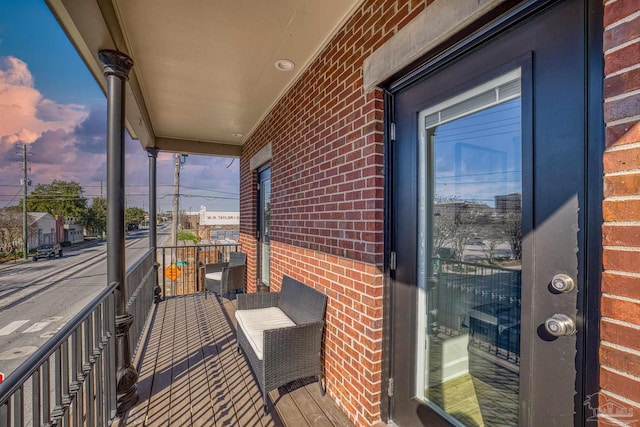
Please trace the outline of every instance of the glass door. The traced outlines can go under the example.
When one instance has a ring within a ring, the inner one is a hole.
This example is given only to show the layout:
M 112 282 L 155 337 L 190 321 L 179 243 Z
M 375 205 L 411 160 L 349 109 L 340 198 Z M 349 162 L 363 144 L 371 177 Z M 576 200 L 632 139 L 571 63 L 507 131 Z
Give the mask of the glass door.
M 271 206 L 271 188 L 270 167 L 265 167 L 259 171 L 258 176 L 259 185 L 258 198 L 258 289 L 263 291 L 268 290 L 270 283 L 270 228 Z
M 416 396 L 460 422 L 475 425 L 486 425 L 489 419 L 493 425 L 517 426 L 520 354 L 522 222 L 521 72 L 518 68 L 420 112 L 418 121 L 420 125 L 418 203 L 418 338 L 417 369 Z
M 399 426 L 430 425 L 483 426 L 581 426 L 584 420 L 585 384 L 585 285 L 587 214 L 586 170 L 587 160 L 586 82 L 587 70 L 585 3 L 581 0 L 564 0 L 538 10 L 513 27 L 426 71 L 416 81 L 391 86 L 395 139 L 390 145 L 391 203 L 389 247 L 395 254 L 395 267 L 390 273 L 391 303 L 390 366 L 393 388 L 389 403 L 390 418 Z

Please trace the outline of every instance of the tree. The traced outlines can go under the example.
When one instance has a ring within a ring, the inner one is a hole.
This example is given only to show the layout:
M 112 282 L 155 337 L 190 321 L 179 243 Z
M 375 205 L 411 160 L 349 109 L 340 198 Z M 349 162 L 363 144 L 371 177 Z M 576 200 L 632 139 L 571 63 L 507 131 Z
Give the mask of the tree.
M 432 226 L 434 253 L 438 253 L 441 249 L 446 247 L 451 250 L 450 256 L 454 259 L 462 260 L 464 249 L 469 239 L 479 234 L 490 220 L 490 208 L 486 205 L 463 201 L 452 198 L 446 199 L 438 198 L 434 204 L 434 213 Z
M 192 232 L 184 231 L 179 231 L 177 236 L 177 240 L 180 241 L 190 241 L 194 243 L 195 244 L 197 244 L 197 238 Z
M 51 184 L 38 184 L 33 190 L 27 201 L 27 207 L 29 212 L 47 212 L 53 215 L 62 215 L 67 219 L 71 218 L 78 224 L 86 224 L 87 214 L 88 213 L 87 200 L 83 195 L 83 189 L 77 182 L 69 181 L 54 180 Z M 21 199 L 20 206 L 25 202 Z
M 497 246 L 505 240 L 505 234 L 501 223 L 497 223 L 495 219 L 487 222 L 487 224 L 483 227 L 482 232 L 484 243 L 486 247 L 485 253 L 490 264 L 493 264 L 495 256 Z
M 23 218 L 22 212 L 11 209 L 0 209 L 0 249 L 4 252 L 10 252 L 17 247 L 22 248 Z M 27 231 L 29 236 L 37 235 L 38 230 L 33 217 L 29 216 L 28 219 L 28 227 Z
M 513 211 L 505 214 L 503 218 L 504 224 L 503 230 L 505 238 L 510 244 L 514 259 L 519 260 L 522 258 L 522 222 L 521 217 L 522 215 L 520 211 Z
M 136 207 L 129 207 L 125 209 L 125 224 L 128 228 L 129 225 L 135 225 L 139 224 L 143 222 L 145 217 L 145 211 L 140 208 Z
M 93 199 L 92 204 L 88 211 L 86 226 L 94 230 L 97 234 L 101 235 L 106 230 L 107 214 L 107 202 L 106 198 L 100 197 Z

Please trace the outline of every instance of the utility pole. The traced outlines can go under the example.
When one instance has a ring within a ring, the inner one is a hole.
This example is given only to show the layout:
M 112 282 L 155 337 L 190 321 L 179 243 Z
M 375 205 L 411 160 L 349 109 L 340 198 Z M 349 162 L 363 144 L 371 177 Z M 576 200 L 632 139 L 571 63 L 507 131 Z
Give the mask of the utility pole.
M 22 181 L 23 187 L 23 233 L 22 237 L 23 243 L 23 259 L 26 260 L 28 259 L 28 221 L 27 196 L 28 187 L 27 166 L 27 144 L 23 142 L 23 177 Z
M 172 224 L 172 245 L 177 247 L 177 241 L 179 218 L 179 197 L 180 175 L 180 170 L 182 166 L 186 160 L 187 154 L 182 154 L 176 153 L 175 156 L 174 186 L 173 208 L 172 215 L 173 219 Z

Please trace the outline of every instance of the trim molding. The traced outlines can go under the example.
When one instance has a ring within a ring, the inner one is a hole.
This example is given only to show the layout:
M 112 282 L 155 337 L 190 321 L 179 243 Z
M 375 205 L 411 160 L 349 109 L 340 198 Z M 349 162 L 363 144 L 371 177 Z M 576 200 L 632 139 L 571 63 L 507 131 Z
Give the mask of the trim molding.
M 256 154 L 251 157 L 250 162 L 250 170 L 253 171 L 255 170 L 272 159 L 272 143 L 270 142 L 256 153 Z
M 370 92 L 378 85 L 398 72 L 482 16 L 502 3 L 507 0 L 436 0 L 413 20 L 400 30 L 378 49 L 365 59 L 363 66 L 363 85 L 366 92 Z

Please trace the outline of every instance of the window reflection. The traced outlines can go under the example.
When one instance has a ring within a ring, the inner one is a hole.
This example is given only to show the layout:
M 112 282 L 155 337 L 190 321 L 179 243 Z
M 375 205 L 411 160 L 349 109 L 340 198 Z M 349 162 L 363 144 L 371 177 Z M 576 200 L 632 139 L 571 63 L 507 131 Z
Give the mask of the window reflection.
M 518 70 L 422 112 L 420 116 L 423 126 L 420 157 L 419 238 L 419 285 L 421 292 L 419 307 L 426 315 L 420 319 L 418 342 L 426 343 L 418 355 L 418 395 L 465 425 L 517 425 L 520 352 L 520 327 L 522 181 L 520 78 Z

